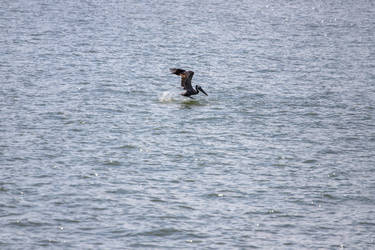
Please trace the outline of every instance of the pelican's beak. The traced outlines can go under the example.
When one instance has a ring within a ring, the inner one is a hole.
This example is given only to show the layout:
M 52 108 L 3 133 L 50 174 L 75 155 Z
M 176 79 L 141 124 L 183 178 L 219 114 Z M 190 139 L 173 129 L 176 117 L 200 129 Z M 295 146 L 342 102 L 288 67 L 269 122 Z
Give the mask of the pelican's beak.
M 200 91 L 206 95 L 207 96 L 209 95 L 201 88 L 200 87 Z

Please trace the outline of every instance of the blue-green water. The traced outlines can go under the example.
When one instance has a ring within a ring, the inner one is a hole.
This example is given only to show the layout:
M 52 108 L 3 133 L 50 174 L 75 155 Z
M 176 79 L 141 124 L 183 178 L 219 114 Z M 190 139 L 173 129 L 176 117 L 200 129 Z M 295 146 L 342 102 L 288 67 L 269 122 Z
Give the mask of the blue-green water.
M 132 1 L 77 1 L 7 0 L 0 3 L 0 249 L 123 249 L 146 248 L 247 249 L 252 248 L 271 249 L 372 249 L 375 244 L 375 8 L 373 1 Z M 180 96 L 179 78 L 169 73 L 169 67 L 179 67 L 195 71 L 193 84 L 200 84 L 210 96 L 199 95 L 193 100 Z

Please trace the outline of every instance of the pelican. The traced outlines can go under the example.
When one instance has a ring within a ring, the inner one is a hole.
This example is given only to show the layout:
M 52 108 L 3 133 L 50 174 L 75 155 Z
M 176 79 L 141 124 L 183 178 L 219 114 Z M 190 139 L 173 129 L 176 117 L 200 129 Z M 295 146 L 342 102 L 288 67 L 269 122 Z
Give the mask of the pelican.
M 182 93 L 181 94 L 181 95 L 192 98 L 191 95 L 197 95 L 200 91 L 206 95 L 207 96 L 208 96 L 206 92 L 198 85 L 196 85 L 195 90 L 192 86 L 191 81 L 194 74 L 194 72 L 192 71 L 187 71 L 182 69 L 172 68 L 170 70 L 172 74 L 175 74 L 181 76 L 181 87 L 183 87 L 186 91 Z

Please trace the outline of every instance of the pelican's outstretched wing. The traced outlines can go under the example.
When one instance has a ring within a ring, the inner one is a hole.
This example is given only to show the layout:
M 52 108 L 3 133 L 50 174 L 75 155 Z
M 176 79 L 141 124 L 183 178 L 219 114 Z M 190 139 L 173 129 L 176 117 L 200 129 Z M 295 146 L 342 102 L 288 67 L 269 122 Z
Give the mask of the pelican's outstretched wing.
M 194 72 L 192 71 L 186 71 L 182 69 L 172 68 L 170 69 L 171 73 L 181 76 L 181 88 L 182 86 L 185 90 L 192 89 L 191 81 L 194 74 Z
M 170 72 L 173 74 L 177 74 L 175 75 L 181 76 L 181 87 L 186 88 L 184 87 L 185 85 L 186 78 L 184 74 L 185 72 L 186 71 L 182 69 L 172 68 L 171 67 Z
M 180 74 L 185 72 L 185 70 L 181 69 L 174 68 L 170 68 L 171 73 L 178 75 L 180 75 Z
M 184 89 L 187 90 L 191 90 L 193 89 L 191 81 L 192 81 L 192 76 L 193 78 L 194 72 L 192 71 L 185 71 L 184 76 L 185 74 L 186 79 L 184 83 Z

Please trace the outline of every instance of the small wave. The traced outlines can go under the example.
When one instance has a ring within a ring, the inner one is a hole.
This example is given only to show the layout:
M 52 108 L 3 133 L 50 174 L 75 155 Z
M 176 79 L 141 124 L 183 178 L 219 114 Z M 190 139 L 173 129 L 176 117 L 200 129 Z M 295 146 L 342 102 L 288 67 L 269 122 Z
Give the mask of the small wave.
M 157 229 L 150 231 L 146 231 L 137 233 L 137 235 L 144 236 L 155 236 L 164 237 L 172 235 L 179 233 L 180 233 L 180 230 L 173 228 L 160 228 L 162 229 Z

